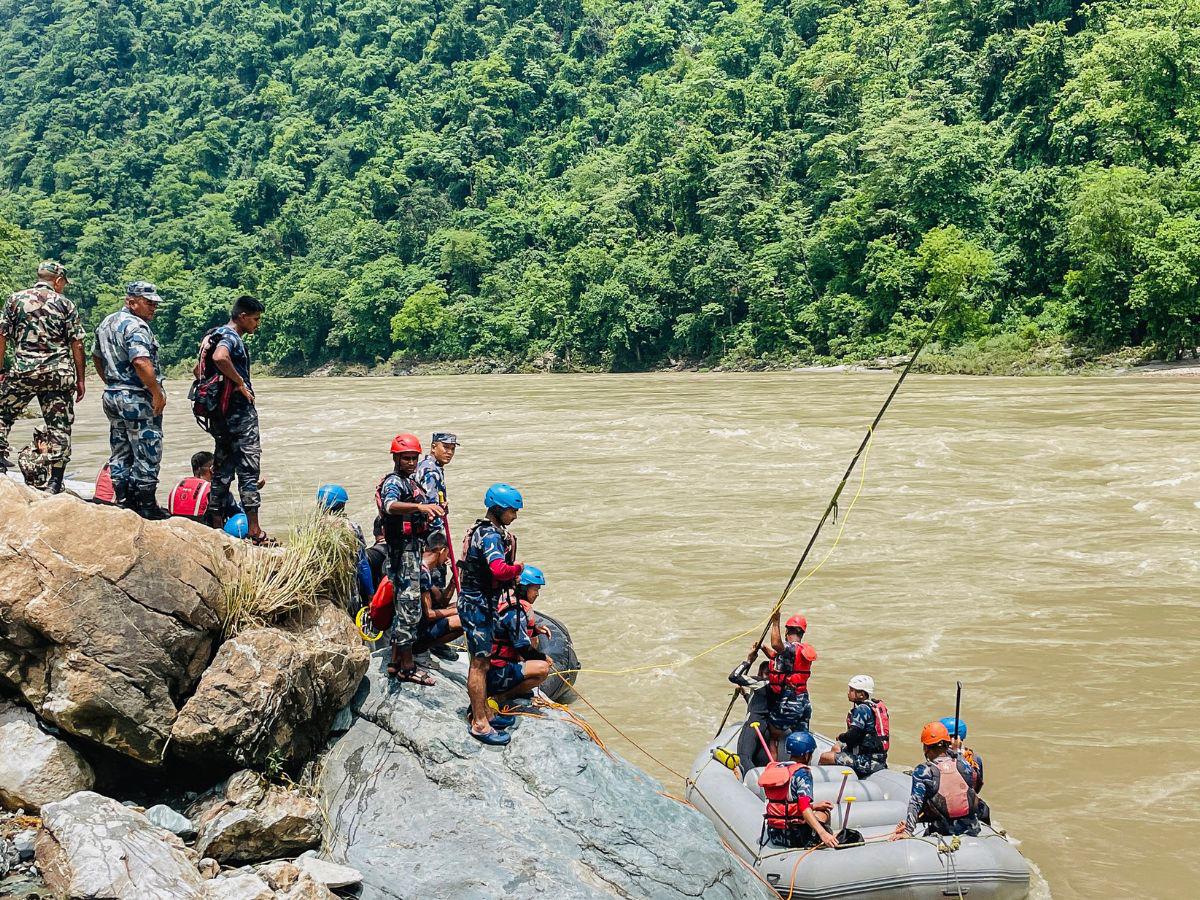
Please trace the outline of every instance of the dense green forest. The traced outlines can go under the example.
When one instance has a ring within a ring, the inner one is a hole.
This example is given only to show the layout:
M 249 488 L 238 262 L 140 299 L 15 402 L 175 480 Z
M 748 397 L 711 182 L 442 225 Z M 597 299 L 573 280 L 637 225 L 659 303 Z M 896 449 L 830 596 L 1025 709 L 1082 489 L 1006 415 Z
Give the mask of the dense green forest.
M 905 351 L 944 297 L 961 297 L 942 342 L 1071 342 L 1091 348 L 1145 345 L 1169 356 L 1196 345 L 1200 308 L 1200 0 L 462 0 L 0 0 L 4 74 L 0 89 L 0 279 L 10 288 L 27 281 L 36 257 L 62 257 L 76 279 L 72 292 L 93 323 L 118 304 L 119 285 L 134 277 L 155 281 L 169 301 L 155 325 L 168 356 L 185 359 L 237 292 L 254 291 L 269 305 L 257 355 L 285 372 L 327 363 L 478 358 L 624 370 L 688 361 L 738 365 L 872 357 Z

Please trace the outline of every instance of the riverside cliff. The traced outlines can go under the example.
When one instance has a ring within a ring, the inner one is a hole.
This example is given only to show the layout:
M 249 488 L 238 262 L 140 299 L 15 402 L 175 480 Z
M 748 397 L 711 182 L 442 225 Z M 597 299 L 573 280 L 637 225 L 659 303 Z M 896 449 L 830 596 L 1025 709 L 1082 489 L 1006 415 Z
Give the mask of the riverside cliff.
M 737 898 L 771 894 L 729 855 L 700 813 L 662 794 L 654 781 L 624 761 L 609 755 L 558 712 L 522 720 L 507 750 L 485 749 L 465 734 L 464 668 L 450 664 L 428 691 L 391 684 L 379 671 L 346 615 L 334 603 L 342 574 L 327 575 L 305 601 L 273 610 L 237 610 L 242 627 L 232 634 L 229 585 L 253 568 L 287 567 L 292 549 L 254 550 L 189 522 L 148 523 L 126 511 L 86 504 L 70 496 L 46 497 L 0 477 L 0 804 L 13 813 L 0 818 L 0 894 L 31 897 L 327 899 L 349 889 L 364 898 L 616 897 Z

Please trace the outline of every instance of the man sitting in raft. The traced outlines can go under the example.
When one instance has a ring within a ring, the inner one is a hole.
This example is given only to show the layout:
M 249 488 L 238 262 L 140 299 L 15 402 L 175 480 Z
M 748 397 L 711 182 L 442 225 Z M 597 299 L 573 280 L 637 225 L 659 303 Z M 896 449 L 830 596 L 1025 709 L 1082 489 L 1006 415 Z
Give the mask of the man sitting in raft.
M 818 658 L 817 650 L 802 641 L 808 625 L 804 616 L 796 615 L 788 619 L 782 635 L 780 624 L 780 610 L 776 608 L 771 619 L 770 644 L 752 647 L 750 661 L 760 649 L 769 659 L 767 696 L 769 704 L 767 719 L 771 741 L 776 744 L 791 732 L 808 730 L 812 712 L 807 686 L 813 663 Z
M 764 820 L 767 838 L 777 845 L 790 848 L 805 848 L 821 844 L 830 848 L 837 848 L 837 840 L 827 829 L 833 804 L 828 801 L 813 804 L 813 781 L 808 762 L 816 748 L 816 741 L 808 731 L 792 732 L 786 740 L 786 751 L 792 758 L 792 762 L 769 764 L 762 774 L 759 783 L 767 797 L 767 802 Z
M 515 723 L 515 718 L 496 714 L 487 703 L 487 677 L 490 667 L 497 607 L 503 594 L 512 587 L 524 569 L 523 564 L 516 560 L 516 540 L 507 530 L 524 505 L 519 491 L 510 485 L 497 482 L 485 492 L 486 517 L 477 521 L 464 537 L 464 549 L 460 563 L 460 592 L 457 604 L 459 617 L 465 632 L 470 660 L 467 686 L 470 703 L 468 730 L 472 737 L 486 744 L 502 746 L 509 742 L 510 736 L 501 730 Z
M 926 823 L 928 834 L 977 836 L 981 831 L 977 816 L 978 802 L 972 783 L 975 776 L 967 763 L 951 754 L 949 731 L 940 721 L 925 725 L 920 736 L 926 761 L 916 767 L 912 776 L 912 788 L 905 820 L 898 824 L 890 839 L 896 840 L 913 834 L 918 823 Z
M 457 659 L 457 652 L 444 646 L 464 633 L 455 607 L 449 603 L 454 588 L 446 588 L 444 581 L 444 567 L 449 557 L 449 548 L 444 531 L 433 531 L 428 536 L 421 566 L 421 589 L 423 616 L 413 649 L 415 654 L 432 652 L 442 658 L 452 660 Z
M 831 750 L 821 754 L 820 764 L 845 766 L 852 769 L 860 779 L 887 768 L 887 753 L 889 746 L 890 728 L 888 712 L 885 703 L 871 698 L 874 688 L 874 681 L 870 676 L 859 674 L 849 679 L 847 697 L 852 706 L 846 720 L 846 731 L 841 734 Z
M 947 716 L 940 720 L 951 735 L 951 752 L 967 763 L 971 768 L 974 774 L 972 786 L 977 796 L 981 793 L 984 781 L 982 757 L 971 748 L 963 745 L 967 734 L 967 724 L 960 718 L 957 723 L 957 734 L 955 734 L 955 716 Z M 990 809 L 982 798 L 978 798 L 977 816 L 982 823 L 991 825 Z

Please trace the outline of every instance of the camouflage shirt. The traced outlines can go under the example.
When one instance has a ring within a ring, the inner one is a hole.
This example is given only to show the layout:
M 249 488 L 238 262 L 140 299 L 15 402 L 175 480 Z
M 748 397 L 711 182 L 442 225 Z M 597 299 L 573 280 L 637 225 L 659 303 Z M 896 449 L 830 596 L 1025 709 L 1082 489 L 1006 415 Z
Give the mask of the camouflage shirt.
M 146 390 L 132 364 L 137 358 L 149 358 L 153 365 L 156 380 L 162 385 L 163 379 L 158 362 L 158 344 L 147 322 L 138 317 L 125 307 L 104 319 L 97 330 L 94 354 L 100 358 L 103 364 L 105 382 L 109 389 Z
M 0 330 L 13 348 L 13 361 L 11 369 L 12 374 L 43 372 L 60 373 L 73 378 L 76 374 L 70 346 L 73 340 L 83 340 L 84 334 L 79 314 L 73 302 L 65 296 L 57 293 L 46 283 L 40 281 L 31 288 L 13 294 L 8 300 L 0 317 Z

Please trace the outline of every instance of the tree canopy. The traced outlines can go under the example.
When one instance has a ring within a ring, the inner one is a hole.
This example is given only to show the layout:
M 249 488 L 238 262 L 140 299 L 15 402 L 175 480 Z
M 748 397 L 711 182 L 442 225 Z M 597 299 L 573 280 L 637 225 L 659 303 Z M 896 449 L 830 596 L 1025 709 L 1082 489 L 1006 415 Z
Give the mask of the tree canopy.
M 283 371 L 302 371 L 329 361 L 438 360 L 485 356 L 630 370 L 681 360 L 748 364 L 795 359 L 846 359 L 902 352 L 947 297 L 955 305 L 941 338 L 950 343 L 1014 331 L 1069 338 L 1099 347 L 1147 344 L 1169 354 L 1197 345 L 1200 300 L 1200 0 L 524 0 L 0 0 L 4 69 L 0 90 L 0 249 L 5 287 L 17 286 L 36 257 L 60 257 L 71 269 L 74 296 L 92 322 L 114 307 L 125 280 L 152 279 L 169 302 L 155 324 L 168 359 L 186 358 L 239 292 L 252 291 L 269 305 L 258 353 Z

